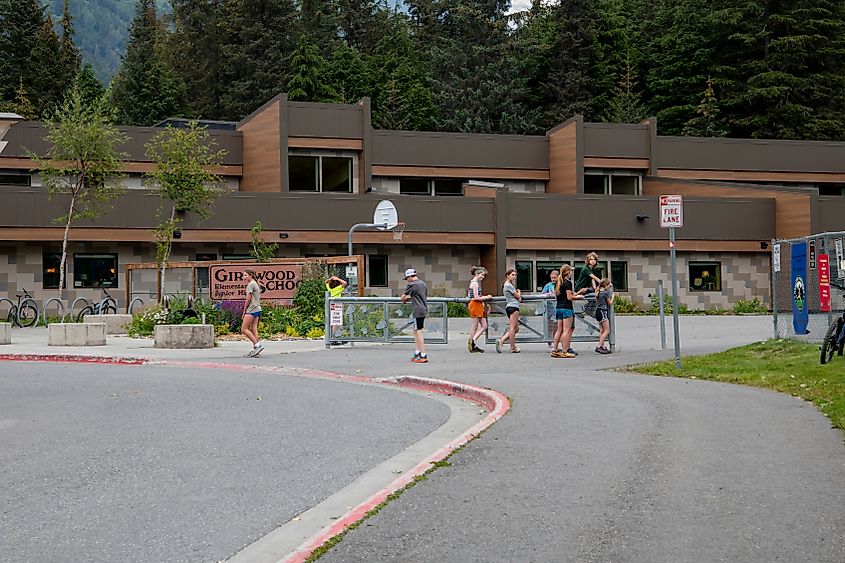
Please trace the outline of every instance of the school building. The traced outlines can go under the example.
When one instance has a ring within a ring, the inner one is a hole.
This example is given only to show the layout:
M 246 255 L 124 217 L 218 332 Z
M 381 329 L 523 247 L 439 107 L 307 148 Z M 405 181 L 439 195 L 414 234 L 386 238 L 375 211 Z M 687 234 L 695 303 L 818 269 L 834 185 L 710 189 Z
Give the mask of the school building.
M 471 265 L 482 264 L 491 271 L 484 291 L 497 294 L 505 268 L 517 268 L 519 288 L 535 292 L 548 280 L 548 272 L 565 262 L 578 266 L 588 251 L 596 251 L 617 292 L 644 306 L 669 273 L 668 232 L 659 226 L 658 197 L 663 194 L 683 195 L 683 227 L 676 230 L 680 301 L 691 308 L 730 307 L 739 300 L 757 297 L 768 303 L 771 283 L 770 240 L 845 229 L 845 143 L 674 137 L 658 136 L 654 119 L 637 125 L 586 123 L 578 116 L 539 136 L 489 135 L 373 130 L 368 98 L 352 105 L 291 102 L 281 93 L 239 123 L 209 122 L 209 132 L 226 155 L 216 172 L 224 176 L 231 190 L 217 200 L 212 217 L 202 221 L 188 212 L 171 260 L 237 260 L 249 256 L 250 228 L 260 219 L 266 240 L 280 243 L 277 257 L 345 256 L 348 230 L 353 224 L 372 221 L 373 211 L 381 199 L 393 200 L 405 229 L 400 241 L 389 232 L 359 231 L 354 234 L 354 252 L 366 255 L 364 281 L 367 294 L 400 294 L 403 270 L 416 267 L 434 295 L 465 295 Z M 63 228 L 53 220 L 66 212 L 66 201 L 49 198 L 29 155 L 46 153 L 44 124 L 0 113 L 0 296 L 12 296 L 26 288 L 38 300 L 57 296 L 58 267 Z M 67 268 L 68 297 L 99 298 L 101 287 L 113 289 L 123 305 L 126 265 L 156 261 L 151 227 L 158 223 L 159 201 L 143 174 L 153 169 L 143 146 L 161 127 L 122 127 L 129 140 L 120 150 L 128 155 L 124 168 L 127 191 L 109 212 L 93 222 L 78 221 L 72 229 Z M 200 278 L 175 280 L 168 291 L 207 291 Z

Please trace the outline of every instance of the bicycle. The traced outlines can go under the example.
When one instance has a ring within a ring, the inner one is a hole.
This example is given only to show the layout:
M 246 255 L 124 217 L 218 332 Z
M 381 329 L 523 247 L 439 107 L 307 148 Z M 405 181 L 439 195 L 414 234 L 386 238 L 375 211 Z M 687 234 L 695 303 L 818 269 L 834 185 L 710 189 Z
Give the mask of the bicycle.
M 101 301 L 84 307 L 77 316 L 77 322 L 83 322 L 85 315 L 117 314 L 117 304 L 114 298 L 104 289 L 102 290 L 104 297 Z
M 826 333 L 820 349 L 820 363 L 825 364 L 831 361 L 834 355 L 842 356 L 845 345 L 845 309 L 842 314 L 831 323 Z M 845 286 L 832 283 L 830 285 L 838 288 L 845 291 Z
M 16 295 L 17 299 L 17 305 L 10 300 L 6 299 L 3 300 L 10 302 L 11 306 L 7 319 L 11 324 L 22 328 L 26 328 L 34 326 L 38 321 L 39 316 L 37 304 L 29 293 L 23 288 L 24 295 Z

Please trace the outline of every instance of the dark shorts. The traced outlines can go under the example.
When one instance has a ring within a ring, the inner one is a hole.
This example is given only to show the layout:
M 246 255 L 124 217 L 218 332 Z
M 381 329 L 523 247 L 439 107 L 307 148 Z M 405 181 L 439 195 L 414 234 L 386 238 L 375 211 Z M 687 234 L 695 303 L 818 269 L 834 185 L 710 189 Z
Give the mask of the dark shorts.
M 609 321 L 608 313 L 606 310 L 602 309 L 597 309 L 595 313 L 595 316 L 596 320 L 600 323 L 605 321 Z
M 416 317 L 415 320 L 416 326 L 416 330 L 423 330 L 425 321 L 425 317 Z
M 514 313 L 519 311 L 519 307 L 506 307 L 505 311 L 508 317 L 509 319 L 513 314 Z
M 247 313 L 247 314 L 252 316 L 257 319 L 260 318 L 261 314 L 261 311 L 256 311 L 258 312 Z
M 557 308 L 555 312 L 555 320 L 562 320 L 570 318 L 573 318 L 574 314 L 573 309 Z

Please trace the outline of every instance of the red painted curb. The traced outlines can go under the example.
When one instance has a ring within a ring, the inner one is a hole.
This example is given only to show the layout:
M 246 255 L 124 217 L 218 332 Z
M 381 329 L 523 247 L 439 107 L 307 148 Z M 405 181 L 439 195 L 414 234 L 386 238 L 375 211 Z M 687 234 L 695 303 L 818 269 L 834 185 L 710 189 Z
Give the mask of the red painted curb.
M 510 408 L 509 400 L 500 392 L 471 385 L 441 380 L 427 379 L 414 376 L 402 376 L 394 378 L 378 378 L 356 375 L 348 375 L 318 370 L 294 370 L 287 367 L 285 375 L 401 387 L 456 397 L 479 404 L 489 412 L 482 420 L 410 469 L 359 505 L 351 509 L 317 534 L 304 542 L 292 553 L 282 560 L 286 563 L 301 563 L 325 543 L 365 517 L 367 513 L 386 500 L 389 495 L 403 488 L 430 469 L 433 464 L 446 458 L 456 449 L 468 443 L 507 413 Z M 277 372 L 285 368 L 279 368 L 210 362 L 151 360 L 133 358 L 103 357 L 72 355 L 1 354 L 0 361 L 74 362 L 119 365 L 159 365 L 175 367 L 217 369 L 244 371 Z

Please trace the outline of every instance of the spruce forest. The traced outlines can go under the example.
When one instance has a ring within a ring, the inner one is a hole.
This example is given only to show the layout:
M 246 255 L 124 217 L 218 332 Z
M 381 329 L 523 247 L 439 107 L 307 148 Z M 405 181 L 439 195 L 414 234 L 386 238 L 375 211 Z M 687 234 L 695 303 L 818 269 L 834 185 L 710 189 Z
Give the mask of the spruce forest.
M 33 120 L 50 116 L 73 81 L 78 81 L 87 100 L 106 96 L 118 124 L 148 126 L 170 116 L 239 121 L 281 91 L 295 101 L 354 103 L 363 97 L 371 98 L 373 127 L 384 129 L 539 135 L 576 114 L 595 122 L 636 123 L 655 115 L 660 134 L 794 139 L 845 140 L 845 3 L 840 0 L 796 0 L 788 2 L 757 0 L 534 0 L 528 10 L 507 14 L 511 2 L 500 0 L 405 0 L 403 11 L 384 0 L 170 0 L 166 14 L 155 0 L 137 0 L 120 66 L 109 85 L 99 83 L 90 61 L 82 61 L 68 1 L 56 20 L 37 0 L 0 0 L 0 111 L 13 111 Z

